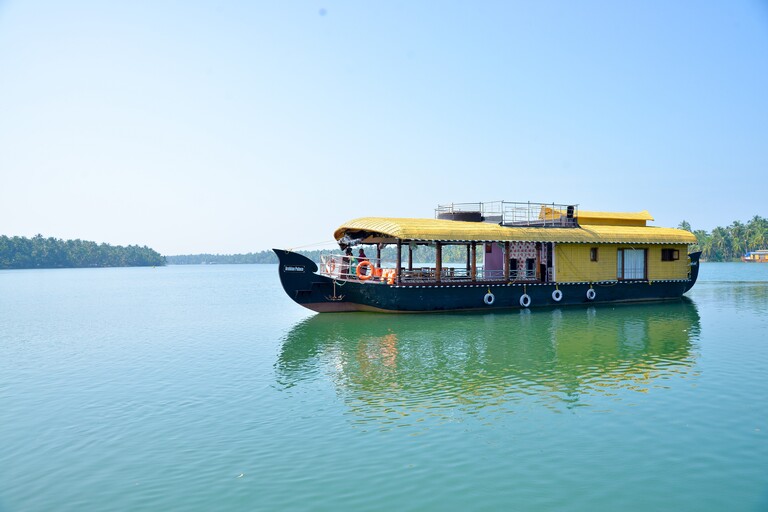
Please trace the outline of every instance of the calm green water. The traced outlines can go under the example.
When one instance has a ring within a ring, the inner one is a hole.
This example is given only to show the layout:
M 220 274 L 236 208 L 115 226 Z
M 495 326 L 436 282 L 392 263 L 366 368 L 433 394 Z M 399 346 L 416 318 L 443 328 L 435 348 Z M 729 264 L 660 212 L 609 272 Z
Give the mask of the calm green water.
M 290 301 L 280 289 L 275 266 L 177 266 L 149 269 L 2 271 L 0 279 L 0 511 L 95 510 L 365 510 L 768 511 L 768 265 L 705 263 L 689 300 L 667 304 L 578 308 L 487 314 L 386 315 L 364 314 L 313 315 Z

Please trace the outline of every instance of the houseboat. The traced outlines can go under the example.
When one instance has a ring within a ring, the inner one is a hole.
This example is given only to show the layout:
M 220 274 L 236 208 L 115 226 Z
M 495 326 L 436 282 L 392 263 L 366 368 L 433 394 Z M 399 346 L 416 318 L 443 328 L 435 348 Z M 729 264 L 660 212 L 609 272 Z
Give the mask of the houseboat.
M 700 252 L 688 253 L 688 245 L 697 243 L 695 236 L 687 231 L 646 225 L 653 219 L 648 212 L 611 212 L 583 211 L 575 204 L 495 202 L 439 205 L 433 218 L 398 218 L 364 217 L 345 222 L 333 233 L 342 253 L 323 255 L 319 264 L 296 252 L 274 249 L 279 259 L 279 274 L 284 290 L 295 302 L 316 312 L 373 311 L 380 312 L 422 312 L 456 310 L 488 310 L 603 303 L 678 299 L 693 286 L 697 278 Z M 414 254 L 426 251 L 432 256 L 427 264 L 415 261 Z M 444 256 L 449 252 L 454 256 L 454 262 L 448 264 Z M 455 263 L 457 250 L 461 256 L 461 263 Z
M 758 250 L 752 251 L 746 253 L 741 259 L 744 262 L 751 262 L 768 263 L 768 250 Z

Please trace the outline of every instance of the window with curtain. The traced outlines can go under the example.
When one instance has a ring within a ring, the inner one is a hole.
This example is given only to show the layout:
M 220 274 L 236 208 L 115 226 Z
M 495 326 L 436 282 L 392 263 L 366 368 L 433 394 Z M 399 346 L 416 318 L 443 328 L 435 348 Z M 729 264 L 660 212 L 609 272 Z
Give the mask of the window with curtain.
M 618 249 L 617 262 L 617 277 L 620 279 L 646 279 L 646 249 Z

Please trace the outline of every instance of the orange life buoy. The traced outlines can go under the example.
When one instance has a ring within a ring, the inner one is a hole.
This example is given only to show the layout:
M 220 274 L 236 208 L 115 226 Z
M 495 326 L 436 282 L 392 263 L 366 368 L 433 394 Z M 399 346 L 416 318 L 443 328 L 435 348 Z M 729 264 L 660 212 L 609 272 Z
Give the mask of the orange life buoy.
M 335 268 L 335 260 L 332 258 L 326 262 L 326 270 L 328 274 L 332 274 L 334 272 Z
M 371 266 L 370 261 L 364 260 L 357 265 L 356 272 L 358 279 L 365 281 L 372 277 L 372 271 L 367 271 L 367 274 L 361 274 L 361 269 L 365 266 L 366 268 Z

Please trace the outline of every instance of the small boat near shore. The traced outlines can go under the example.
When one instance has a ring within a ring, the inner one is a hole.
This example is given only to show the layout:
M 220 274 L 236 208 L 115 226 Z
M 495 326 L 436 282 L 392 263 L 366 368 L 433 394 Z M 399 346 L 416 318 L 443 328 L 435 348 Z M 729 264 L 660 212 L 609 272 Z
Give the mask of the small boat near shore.
M 514 309 L 550 306 L 678 299 L 695 285 L 697 277 L 700 252 L 688 253 L 688 245 L 697 243 L 695 236 L 686 230 L 646 225 L 653 219 L 648 212 L 614 212 L 580 211 L 577 204 L 489 202 L 442 205 L 435 210 L 435 218 L 395 218 L 365 217 L 352 220 L 337 228 L 333 234 L 343 253 L 324 255 L 319 264 L 296 252 L 274 249 L 279 259 L 279 274 L 284 290 L 295 302 L 316 312 L 372 311 L 383 312 L 420 312 L 462 310 Z M 444 263 L 444 253 L 449 246 L 455 255 L 456 247 L 466 254 L 466 261 L 457 265 Z M 434 261 L 427 264 L 416 264 L 413 253 L 426 246 L 430 248 Z M 381 258 L 387 247 L 395 247 L 394 256 L 390 261 Z
M 758 263 L 768 263 L 768 249 L 763 250 L 748 251 L 741 259 L 743 262 Z

